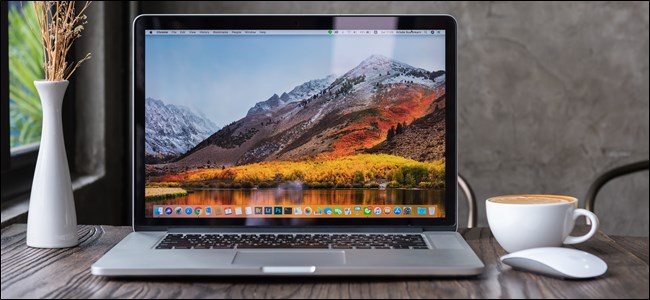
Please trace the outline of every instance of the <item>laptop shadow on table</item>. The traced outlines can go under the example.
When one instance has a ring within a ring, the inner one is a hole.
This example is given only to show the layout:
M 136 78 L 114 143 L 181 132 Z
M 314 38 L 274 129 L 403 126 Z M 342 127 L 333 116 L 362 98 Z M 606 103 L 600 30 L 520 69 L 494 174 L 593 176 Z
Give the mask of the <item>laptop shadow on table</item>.
M 108 280 L 127 283 L 128 282 L 171 283 L 185 283 L 200 284 L 204 283 L 259 284 L 280 285 L 314 283 L 339 283 L 343 282 L 354 283 L 364 283 L 368 282 L 379 283 L 389 283 L 394 282 L 434 280 L 439 281 L 478 280 L 480 280 L 480 276 L 458 277 L 435 277 L 413 276 L 397 276 L 393 277 L 383 276 L 367 276 L 363 277 L 353 276 L 320 276 L 316 277 L 294 276 L 275 276 L 243 276 L 234 278 L 228 277 L 185 276 L 171 277 L 105 277 Z M 292 280 L 287 283 L 287 279 Z

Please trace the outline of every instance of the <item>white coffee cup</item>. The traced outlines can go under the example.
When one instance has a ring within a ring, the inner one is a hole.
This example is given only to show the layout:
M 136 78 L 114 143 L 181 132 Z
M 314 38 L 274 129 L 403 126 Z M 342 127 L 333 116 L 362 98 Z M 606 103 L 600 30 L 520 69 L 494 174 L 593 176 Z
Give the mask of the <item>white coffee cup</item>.
M 563 244 L 576 244 L 586 241 L 595 234 L 599 226 L 599 221 L 595 214 L 587 210 L 577 208 L 578 201 L 575 197 L 552 195 L 526 194 L 528 195 L 513 195 L 493 197 L 486 200 L 486 209 L 489 226 L 494 236 L 501 246 L 508 252 L 513 252 L 530 248 L 547 247 L 557 247 Z M 590 232 L 582 236 L 576 237 L 569 235 L 574 227 L 576 219 L 585 215 L 591 222 Z

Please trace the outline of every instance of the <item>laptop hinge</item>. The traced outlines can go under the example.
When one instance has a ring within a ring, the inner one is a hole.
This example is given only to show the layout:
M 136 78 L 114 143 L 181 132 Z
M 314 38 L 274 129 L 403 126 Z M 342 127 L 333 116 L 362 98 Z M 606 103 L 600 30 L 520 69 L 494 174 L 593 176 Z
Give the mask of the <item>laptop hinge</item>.
M 298 233 L 302 232 L 319 233 L 331 233 L 335 232 L 354 233 L 419 233 L 423 232 L 423 229 L 418 227 L 391 227 L 387 228 L 383 227 L 359 228 L 348 227 L 342 228 L 336 227 L 322 228 L 318 227 L 296 228 L 275 228 L 267 227 L 263 228 L 227 227 L 169 227 L 167 231 L 170 232 L 181 232 L 185 233 L 189 232 L 212 233 L 231 233 L 235 232 L 242 233 L 257 233 L 280 232 L 291 232 Z

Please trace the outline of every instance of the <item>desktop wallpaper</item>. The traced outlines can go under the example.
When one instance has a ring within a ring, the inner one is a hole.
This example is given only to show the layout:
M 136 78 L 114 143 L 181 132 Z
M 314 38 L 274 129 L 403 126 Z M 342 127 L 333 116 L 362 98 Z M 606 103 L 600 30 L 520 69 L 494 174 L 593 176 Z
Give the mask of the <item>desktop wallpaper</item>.
M 288 217 L 311 216 L 336 217 L 444 217 L 445 123 L 445 69 L 444 36 L 365 35 L 361 36 L 299 35 L 248 36 L 173 35 L 146 35 L 145 169 L 146 175 L 146 217 Z M 420 206 L 426 206 L 426 213 L 418 215 L 415 211 Z M 270 206 L 277 213 L 264 214 Z M 284 207 L 278 215 L 276 207 Z

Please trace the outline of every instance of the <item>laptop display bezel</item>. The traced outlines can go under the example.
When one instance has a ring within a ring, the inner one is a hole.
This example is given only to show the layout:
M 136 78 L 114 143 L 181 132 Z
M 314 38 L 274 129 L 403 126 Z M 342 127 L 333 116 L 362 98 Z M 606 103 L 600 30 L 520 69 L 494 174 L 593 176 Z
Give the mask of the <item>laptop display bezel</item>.
M 455 230 L 457 226 L 457 89 L 456 81 L 457 77 L 456 20 L 448 15 L 141 15 L 134 20 L 133 29 L 133 77 L 133 96 L 131 100 L 131 123 L 132 176 L 133 226 L 135 231 L 159 231 L 174 228 L 231 228 L 239 230 L 258 230 L 262 229 L 305 230 L 331 229 L 380 230 L 418 229 L 427 230 Z M 145 181 L 144 159 L 145 93 L 145 30 L 151 29 L 251 29 L 284 30 L 351 29 L 385 29 L 408 30 L 428 29 L 445 30 L 445 66 L 446 78 L 445 167 L 445 207 L 446 213 L 444 218 L 334 218 L 317 217 L 309 219 L 309 225 L 291 225 L 293 218 L 261 218 L 263 225 L 249 226 L 245 224 L 247 218 L 145 218 Z M 393 24 L 394 28 L 386 28 L 386 24 Z M 342 23 L 338 18 L 347 18 Z

